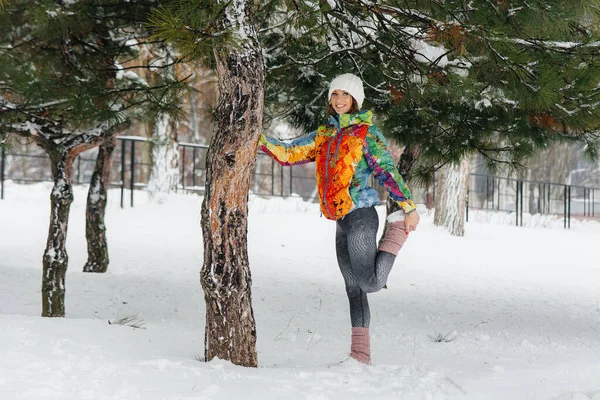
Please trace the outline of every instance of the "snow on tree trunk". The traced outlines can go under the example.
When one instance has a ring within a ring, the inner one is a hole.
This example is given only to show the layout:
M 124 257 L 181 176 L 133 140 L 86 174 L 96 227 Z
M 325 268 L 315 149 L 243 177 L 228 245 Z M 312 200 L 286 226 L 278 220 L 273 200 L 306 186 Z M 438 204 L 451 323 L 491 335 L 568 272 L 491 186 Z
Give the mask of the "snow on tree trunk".
M 247 224 L 249 184 L 255 164 L 258 138 L 262 130 L 265 80 L 262 54 L 255 30 L 248 20 L 253 5 L 246 1 L 235 0 L 226 2 L 225 16 L 221 22 L 237 29 L 238 39 L 235 47 L 215 50 L 220 98 L 215 115 L 216 129 L 207 155 L 206 190 L 202 206 L 201 221 L 204 244 L 204 261 L 200 276 L 206 303 L 205 360 L 209 361 L 216 357 L 244 366 L 257 366 L 256 339 L 256 328 L 251 299 L 251 278 L 247 249 Z
M 151 199 L 159 203 L 164 202 L 168 194 L 176 187 L 178 180 L 179 172 L 178 168 L 179 164 L 179 153 L 176 138 L 175 131 L 169 121 L 169 117 L 165 115 L 158 115 L 156 119 L 153 127 L 152 168 L 148 184 L 148 191 Z
M 466 157 L 460 163 L 448 165 L 440 170 L 436 192 L 434 224 L 440 226 L 444 226 L 454 236 L 463 236 L 465 227 L 465 219 L 469 164 Z
M 51 194 L 51 210 L 49 231 L 46 248 L 43 257 L 42 298 L 42 317 L 65 317 L 65 278 L 68 262 L 68 256 L 65 247 L 70 206 L 73 200 L 73 192 L 71 182 L 72 166 L 75 156 L 64 149 L 55 149 L 50 155 L 54 185 Z
M 83 268 L 83 272 L 91 272 L 102 273 L 107 271 L 109 261 L 105 221 L 105 214 L 107 199 L 107 191 L 111 170 L 111 162 L 113 153 L 116 147 L 116 136 L 114 135 L 107 139 L 99 148 L 95 169 L 91 181 L 87 199 L 86 218 L 86 235 L 88 255 L 87 261 Z
M 49 231 L 46 248 L 43 256 L 42 297 L 42 317 L 65 317 L 65 279 L 68 263 L 68 256 L 65 248 L 70 206 L 73 200 L 72 179 L 72 168 L 74 160 L 78 154 L 99 145 L 107 136 L 112 134 L 125 124 L 109 127 L 102 124 L 88 132 L 79 133 L 73 132 L 59 140 L 51 138 L 57 134 L 52 130 L 43 133 L 38 130 L 32 135 L 27 135 L 49 154 L 54 184 L 50 197 L 51 203 Z

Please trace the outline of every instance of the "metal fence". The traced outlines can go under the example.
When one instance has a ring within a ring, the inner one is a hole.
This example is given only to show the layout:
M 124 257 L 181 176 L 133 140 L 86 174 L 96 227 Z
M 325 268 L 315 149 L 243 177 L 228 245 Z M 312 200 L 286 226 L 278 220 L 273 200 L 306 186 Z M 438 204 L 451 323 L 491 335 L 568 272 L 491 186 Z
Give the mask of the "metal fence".
M 117 138 L 118 144 L 113 155 L 109 187 L 121 189 L 121 207 L 134 206 L 135 191 L 146 187 L 150 177 L 152 143 L 148 138 L 129 136 Z M 297 195 L 306 200 L 316 199 L 314 166 L 304 165 L 292 168 L 281 166 L 264 153 L 259 151 L 251 187 L 252 193 L 265 196 L 286 196 Z M 50 160 L 45 152 L 34 144 L 21 144 L 8 153 L 3 147 L 0 156 L 0 199 L 5 199 L 5 181 L 10 180 L 16 183 L 26 184 L 52 181 Z M 203 193 L 206 176 L 205 168 L 208 146 L 189 143 L 179 143 L 179 176 L 176 190 Z M 96 162 L 97 149 L 93 149 L 79 155 L 73 164 L 73 184 L 86 184 L 90 182 Z
M 530 214 L 553 215 L 563 219 L 564 227 L 570 229 L 571 219 L 591 219 L 600 220 L 600 188 L 587 187 L 583 186 L 562 184 L 547 182 L 507 178 L 478 174 L 470 174 L 468 188 L 467 219 L 468 221 L 468 209 L 478 209 L 509 212 L 514 214 L 516 225 L 522 226 L 524 213 Z
M 468 186 L 467 219 L 469 211 L 474 209 L 513 213 L 516 225 L 523 226 L 523 213 L 553 215 L 564 219 L 564 227 L 569 229 L 572 218 L 600 220 L 600 188 L 506 178 L 470 173 Z M 315 177 L 315 168 L 313 163 L 300 165 L 293 168 L 281 166 L 265 154 L 259 151 L 251 186 L 251 193 L 263 196 L 297 196 L 310 201 L 317 201 Z M 121 207 L 134 206 L 135 191 L 146 187 L 150 176 L 152 143 L 148 138 L 130 136 L 117 138 L 119 142 L 112 161 L 112 169 L 109 186 L 120 189 Z M 22 144 L 11 152 L 2 149 L 0 160 L 0 199 L 5 197 L 5 180 L 21 183 L 52 181 L 49 159 L 43 150 L 34 145 Z M 179 143 L 179 177 L 176 190 L 203 193 L 206 176 L 205 166 L 208 146 L 188 143 Z M 94 170 L 97 148 L 81 154 L 75 161 L 73 175 L 74 184 L 88 184 Z M 434 188 L 411 187 L 415 202 L 424 203 L 429 207 L 433 206 Z M 383 200 L 387 196 L 384 189 L 376 185 Z

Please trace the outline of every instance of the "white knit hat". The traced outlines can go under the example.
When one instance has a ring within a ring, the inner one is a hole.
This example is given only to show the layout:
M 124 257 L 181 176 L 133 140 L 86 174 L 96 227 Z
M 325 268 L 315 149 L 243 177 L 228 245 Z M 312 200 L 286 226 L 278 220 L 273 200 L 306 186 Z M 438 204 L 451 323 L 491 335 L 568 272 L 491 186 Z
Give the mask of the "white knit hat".
M 338 76 L 332 81 L 329 88 L 328 99 L 329 101 L 331 99 L 331 95 L 334 90 L 342 90 L 347 92 L 351 94 L 356 101 L 359 109 L 363 108 L 361 107 L 365 97 L 363 85 L 362 81 L 359 77 L 355 75 L 350 73 L 346 73 Z

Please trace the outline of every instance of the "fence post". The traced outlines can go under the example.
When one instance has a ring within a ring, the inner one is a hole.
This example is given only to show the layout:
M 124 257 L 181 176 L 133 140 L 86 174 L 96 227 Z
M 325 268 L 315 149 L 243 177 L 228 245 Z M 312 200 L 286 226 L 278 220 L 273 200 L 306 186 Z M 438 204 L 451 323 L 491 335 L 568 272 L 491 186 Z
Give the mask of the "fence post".
M 547 189 L 547 213 L 550 214 L 551 210 L 551 199 L 552 185 L 550 184 L 548 184 Z
M 195 174 L 196 168 L 196 149 L 194 146 L 193 151 L 192 170 L 192 186 L 195 187 L 196 187 L 196 172 Z
M 131 140 L 131 155 L 130 176 L 131 179 L 130 184 L 130 204 L 132 208 L 134 205 L 134 193 L 135 171 L 135 141 Z
M 516 195 L 515 206 L 516 222 L 516 226 L 519 226 L 519 182 L 517 179 L 516 184 Z
M 496 185 L 496 180 L 494 176 L 492 176 L 491 189 L 491 197 L 486 199 L 486 210 L 494 210 L 495 206 Z M 491 198 L 491 208 L 490 205 L 490 199 Z
M 569 184 L 568 191 L 568 227 L 570 230 L 570 226 L 571 208 L 571 187 Z
M 274 195 L 274 167 L 275 163 L 273 159 L 270 161 L 272 162 L 271 169 L 271 195 Z
M 467 188 L 466 203 L 466 208 L 465 213 L 466 211 L 465 218 L 466 222 L 470 221 L 469 220 L 468 215 L 469 217 L 469 201 L 470 187 L 468 183 Z M 468 177 L 469 181 L 468 182 L 471 180 Z M 487 197 L 486 198 L 486 203 L 487 201 Z M 487 194 L 485 195 L 487 196 Z
M 290 196 L 292 195 L 293 191 L 293 184 L 292 180 L 293 176 L 293 168 L 291 167 L 289 167 L 290 173 Z
M 284 169 L 282 165 L 280 168 L 280 196 L 283 197 L 284 193 Z
M 124 208 L 124 199 L 125 179 L 125 165 L 126 155 L 125 157 L 126 144 L 124 139 L 120 139 L 121 141 L 121 208 Z
M 540 183 L 538 183 L 538 209 L 536 210 L 540 215 L 542 212 L 542 184 Z M 529 210 L 530 215 L 531 214 L 531 210 Z
M 186 147 L 184 146 L 182 150 L 182 168 L 181 181 L 182 189 L 185 190 L 185 181 L 186 155 Z
M 498 183 L 498 187 L 497 191 L 498 193 L 497 210 L 500 210 L 501 191 L 500 184 L 501 186 L 500 178 L 497 178 Z M 495 177 L 494 179 L 496 179 Z
M 489 202 L 490 198 L 489 191 L 490 188 L 489 183 L 489 177 L 490 176 L 486 175 L 486 198 L 485 196 L 486 204 L 486 209 L 489 209 Z M 492 192 L 492 209 L 493 207 L 493 190 Z M 470 181 L 470 176 L 469 179 Z M 469 188 L 469 185 L 468 186 Z M 467 196 L 468 198 L 468 195 Z
M 564 229 L 568 228 L 567 227 L 567 187 L 565 184 L 564 189 L 564 197 L 563 195 L 564 201 L 564 205 L 563 203 L 564 209 Z
M 524 181 L 521 181 L 520 184 L 520 226 L 523 226 L 523 210 L 524 188 Z
M 6 149 L 2 145 L 1 150 L 0 171 L 0 199 L 4 200 L 4 189 L 5 173 L 5 169 Z
M 543 195 L 541 195 L 542 199 L 543 214 L 544 213 L 549 213 L 549 207 L 550 207 L 549 203 L 549 199 L 547 200 L 546 192 L 548 191 L 549 193 L 550 189 L 545 183 L 542 185 L 543 189 Z

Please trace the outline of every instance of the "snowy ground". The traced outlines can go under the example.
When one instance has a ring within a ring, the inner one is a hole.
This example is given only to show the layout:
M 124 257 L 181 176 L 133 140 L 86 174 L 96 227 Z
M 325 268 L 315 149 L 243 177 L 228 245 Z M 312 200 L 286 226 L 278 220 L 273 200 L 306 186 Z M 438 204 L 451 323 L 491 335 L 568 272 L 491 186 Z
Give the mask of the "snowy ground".
M 0 399 L 33 399 L 87 400 L 98 399 L 303 399 L 320 400 L 365 399 L 600 399 L 600 276 L 598 243 L 600 223 L 576 224 L 572 230 L 561 230 L 561 221 L 548 228 L 515 228 L 483 214 L 471 216 L 472 222 L 492 218 L 492 223 L 469 222 L 465 238 L 453 238 L 425 217 L 417 232 L 413 233 L 397 261 L 386 290 L 371 296 L 373 366 L 334 365 L 348 354 L 350 325 L 342 278 L 336 266 L 334 247 L 335 223 L 319 217 L 318 206 L 287 199 L 250 199 L 249 248 L 253 277 L 253 299 L 258 331 L 259 369 L 246 369 L 221 361 L 203 363 L 196 360 L 203 352 L 204 306 L 198 276 L 202 258 L 202 239 L 199 225 L 200 199 L 193 195 L 174 195 L 164 205 L 150 204 L 136 191 L 136 208 L 119 209 L 119 192 L 112 192 L 107 217 L 111 262 L 108 274 L 82 274 L 86 256 L 84 232 L 85 188 L 77 188 L 68 235 L 67 319 L 41 319 L 41 260 L 46 238 L 49 210 L 49 184 L 29 186 L 9 185 L 0 207 Z M 144 330 L 107 323 L 133 314 L 145 323 Z M 449 342 L 433 342 L 435 335 L 445 336 Z

